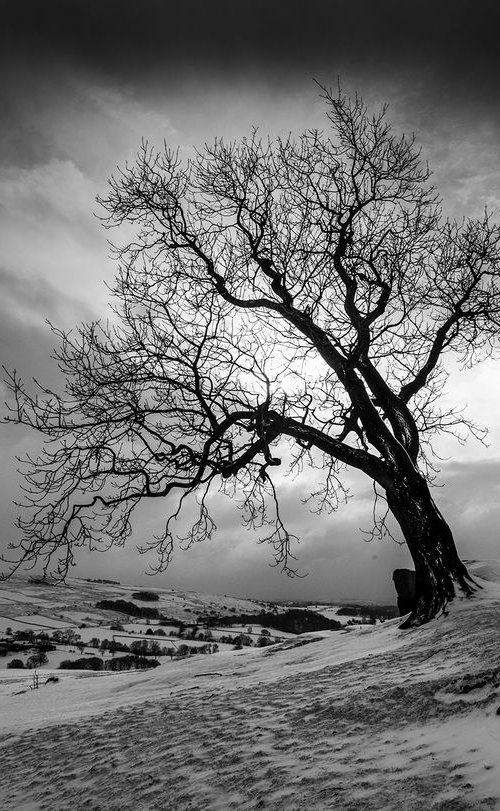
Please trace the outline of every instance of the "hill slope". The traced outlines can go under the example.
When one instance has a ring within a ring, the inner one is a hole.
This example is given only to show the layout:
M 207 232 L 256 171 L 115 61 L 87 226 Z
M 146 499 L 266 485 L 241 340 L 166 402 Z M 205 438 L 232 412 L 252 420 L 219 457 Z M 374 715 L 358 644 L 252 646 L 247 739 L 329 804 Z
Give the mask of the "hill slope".
M 96 609 L 96 603 L 105 600 L 119 600 L 132 601 L 134 594 L 146 589 L 131 585 L 98 581 L 89 581 L 79 578 L 69 578 L 67 582 L 54 585 L 43 585 L 38 582 L 31 582 L 21 577 L 13 577 L 11 580 L 0 584 L 0 631 L 9 624 L 11 619 L 23 614 L 29 615 L 29 624 L 33 627 L 50 628 L 59 626 L 50 620 L 62 620 L 69 623 L 106 619 L 109 613 Z M 217 612 L 258 613 L 268 603 L 230 597 L 226 595 L 209 595 L 173 588 L 155 588 L 154 592 L 159 596 L 157 601 L 138 601 L 145 607 L 158 609 L 160 612 L 184 621 L 189 621 L 199 613 Z
M 500 584 L 482 579 L 483 590 L 477 599 L 455 601 L 448 615 L 416 631 L 399 631 L 397 621 L 348 631 L 307 634 L 271 648 L 193 658 L 161 666 L 154 671 L 86 677 L 66 673 L 59 682 L 17 695 L 21 676 L 6 676 L 0 685 L 1 749 L 4 779 L 0 782 L 0 808 L 7 809 L 173 809 L 320 809 L 390 811 L 500 808 L 500 645 Z

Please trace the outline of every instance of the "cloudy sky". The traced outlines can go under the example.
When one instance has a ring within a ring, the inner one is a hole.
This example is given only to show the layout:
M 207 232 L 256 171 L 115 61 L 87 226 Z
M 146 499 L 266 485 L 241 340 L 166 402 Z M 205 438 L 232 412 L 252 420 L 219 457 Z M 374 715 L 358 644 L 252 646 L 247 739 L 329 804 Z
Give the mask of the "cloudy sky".
M 49 358 L 53 340 L 44 323 L 47 318 L 61 327 L 106 314 L 107 286 L 114 276 L 105 237 L 95 216 L 95 199 L 116 167 L 133 156 L 143 136 L 160 147 L 164 139 L 188 157 L 193 147 L 216 136 L 239 137 L 256 123 L 264 133 L 279 134 L 325 124 L 313 79 L 334 86 L 339 75 L 346 90 L 359 90 L 371 107 L 387 101 L 396 125 L 415 133 L 431 166 L 450 215 L 481 215 L 485 204 L 500 217 L 500 67 L 498 3 L 484 0 L 406 3 L 390 0 L 343 2 L 336 0 L 258 0 L 222 1 L 102 0 L 98 4 L 79 0 L 2 2 L 0 41 L 2 125 L 0 129 L 0 348 L 3 365 L 50 381 L 55 377 Z M 299 564 L 309 577 L 292 582 L 269 567 L 270 553 L 239 526 L 238 512 L 226 500 L 217 506 L 218 539 L 178 557 L 161 582 L 201 590 L 270 597 L 392 599 L 391 569 L 410 563 L 405 550 L 390 541 L 366 543 L 360 530 L 370 526 L 370 484 L 350 475 L 352 500 L 334 516 L 314 517 L 300 504 L 304 484 L 299 480 L 283 485 L 283 500 L 293 528 L 300 535 Z M 444 443 L 438 500 L 453 528 L 461 554 L 466 557 L 498 557 L 500 458 L 500 359 L 465 373 L 453 369 L 449 399 L 468 405 L 470 415 L 490 427 L 489 445 Z M 31 445 L 24 431 L 1 427 L 2 446 L 0 545 L 15 537 L 13 498 L 19 495 L 14 459 Z M 81 554 L 78 574 L 143 582 L 147 561 L 139 556 L 130 548 L 98 557 Z M 162 513 L 146 509 L 137 516 L 137 541 L 152 534 Z

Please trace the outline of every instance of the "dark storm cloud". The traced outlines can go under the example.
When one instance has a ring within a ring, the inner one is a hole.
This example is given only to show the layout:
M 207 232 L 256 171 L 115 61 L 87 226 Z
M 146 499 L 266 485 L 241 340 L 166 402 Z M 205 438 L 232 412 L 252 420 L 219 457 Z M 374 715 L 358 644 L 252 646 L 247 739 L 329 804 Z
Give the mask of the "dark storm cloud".
M 500 459 L 492 460 L 477 460 L 464 463 L 456 461 L 448 463 L 443 469 L 442 479 L 445 485 L 438 495 L 438 500 L 443 511 L 449 518 L 452 526 L 465 545 L 468 558 L 478 554 L 486 557 L 486 550 L 498 555 L 498 530 L 500 523 Z M 481 531 L 479 538 L 477 530 L 480 525 Z
M 340 77 L 347 91 L 358 90 L 371 102 L 392 101 L 405 128 L 430 131 L 439 121 L 446 132 L 449 115 L 458 127 L 475 128 L 477 120 L 491 121 L 495 132 L 500 126 L 500 50 L 497 44 L 500 10 L 497 2 L 477 1 L 400 3 L 393 0 L 342 2 L 335 0 L 292 1 L 246 0 L 242 2 L 190 0 L 184 2 L 115 0 L 91 3 L 87 0 L 21 0 L 3 5 L 0 26 L 0 103 L 4 125 L 0 131 L 0 161 L 26 167 L 46 162 L 52 154 L 64 160 L 73 149 L 53 132 L 54 121 L 66 131 L 71 120 L 98 120 L 94 94 L 85 91 L 96 86 L 163 111 L 166 117 L 175 107 L 178 122 L 191 130 L 207 118 L 210 107 L 224 135 L 224 106 L 216 96 L 231 89 L 225 103 L 232 109 L 240 102 L 252 106 L 252 98 L 268 98 L 292 108 L 294 94 L 315 96 L 313 78 L 330 85 Z M 266 126 L 266 109 L 257 108 L 251 122 Z M 104 129 L 96 127 L 96 165 Z
M 21 55 L 34 65 L 39 61 L 48 61 L 63 68 L 66 61 L 135 83 L 144 78 L 175 84 L 177 79 L 195 73 L 201 76 L 216 73 L 229 80 L 229 73 L 258 73 L 271 81 L 279 74 L 286 82 L 316 72 L 332 75 L 332 70 L 358 65 L 368 70 L 409 66 L 425 70 L 430 66 L 457 83 L 467 83 L 479 73 L 490 87 L 494 86 L 499 63 L 497 35 L 500 12 L 496 2 L 435 2 L 403 3 L 392 0 L 341 2 L 337 0 L 311 0 L 307 2 L 274 2 L 255 0 L 243 2 L 188 0 L 175 4 L 157 0 L 141 3 L 119 0 L 90 3 L 86 0 L 44 0 L 20 0 L 2 8 L 3 57 Z M 485 86 L 474 89 L 481 95 Z
M 33 315 L 36 321 L 40 321 L 40 315 L 56 324 L 69 311 L 79 315 L 81 320 L 91 321 L 95 317 L 95 313 L 79 301 L 57 288 L 46 279 L 39 277 L 25 278 L 0 266 L 0 327 L 5 329 L 14 318 L 13 314 L 20 310 Z M 23 323 L 13 323 L 13 333 L 21 327 L 26 328 L 30 319 L 25 317 Z M 44 327 L 48 333 L 48 327 Z
M 43 278 L 24 279 L 0 267 L 0 334 L 1 364 L 10 371 L 16 369 L 27 382 L 34 377 L 48 386 L 60 386 L 61 380 L 56 363 L 52 358 L 54 348 L 59 344 L 59 340 L 52 332 L 44 319 L 50 319 L 56 327 L 68 319 L 68 313 L 72 314 L 71 321 L 91 320 L 96 315 L 85 305 L 59 290 Z M 6 394 L 0 381 L 0 389 L 4 400 Z M 7 429 L 2 435 L 6 439 L 10 435 Z M 20 429 L 22 434 L 33 433 L 24 429 Z
M 492 122 L 495 133 L 500 126 L 500 50 L 496 44 L 500 10 L 497 2 L 477 1 L 400 3 L 393 0 L 346 2 L 319 0 L 283 2 L 259 0 L 205 2 L 200 0 L 172 3 L 165 0 L 149 0 L 140 4 L 131 0 L 105 0 L 93 3 L 86 0 L 21 0 L 3 5 L 0 26 L 0 104 L 4 126 L 0 130 L 0 162 L 29 168 L 48 161 L 51 156 L 78 161 L 78 133 L 72 133 L 75 144 L 57 135 L 56 125 L 66 134 L 72 121 L 82 119 L 83 130 L 94 132 L 95 148 L 92 160 L 98 171 L 103 168 L 98 156 L 110 145 L 101 143 L 107 130 L 97 122 L 107 114 L 96 103 L 95 86 L 110 92 L 162 111 L 167 118 L 174 107 L 177 124 L 192 131 L 206 124 L 210 108 L 222 134 L 227 123 L 224 106 L 231 108 L 233 119 L 241 116 L 241 105 L 256 106 L 252 122 L 267 127 L 269 106 L 255 104 L 255 99 L 272 99 L 275 107 L 286 102 L 290 110 L 297 95 L 316 96 L 312 79 L 334 85 L 339 75 L 347 90 L 357 89 L 371 102 L 394 101 L 405 129 L 429 131 L 440 121 L 447 140 L 448 115 L 460 129 L 475 127 L 477 120 Z M 230 90 L 222 102 L 219 95 Z

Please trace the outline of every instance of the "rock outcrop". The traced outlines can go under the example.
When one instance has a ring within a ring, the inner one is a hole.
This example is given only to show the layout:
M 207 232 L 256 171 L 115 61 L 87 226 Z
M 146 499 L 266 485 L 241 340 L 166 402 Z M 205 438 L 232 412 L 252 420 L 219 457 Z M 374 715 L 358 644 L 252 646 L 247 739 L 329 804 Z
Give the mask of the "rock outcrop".
M 403 569 L 396 569 L 393 573 L 393 579 L 397 594 L 397 599 L 398 609 L 401 617 L 413 610 L 415 599 L 416 588 L 415 573 L 413 570 Z

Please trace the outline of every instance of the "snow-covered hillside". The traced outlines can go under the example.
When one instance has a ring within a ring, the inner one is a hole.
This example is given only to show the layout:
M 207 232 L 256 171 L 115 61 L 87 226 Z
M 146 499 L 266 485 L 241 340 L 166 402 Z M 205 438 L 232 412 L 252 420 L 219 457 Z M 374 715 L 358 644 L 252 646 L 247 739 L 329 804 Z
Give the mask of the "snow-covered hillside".
M 21 615 L 32 626 L 53 628 L 60 627 L 59 619 L 68 624 L 97 621 L 107 618 L 108 613 L 95 609 L 96 602 L 104 600 L 131 600 L 133 593 L 148 589 L 141 586 L 98 581 L 88 581 L 78 578 L 69 578 L 66 583 L 53 586 L 40 584 L 21 577 L 15 577 L 9 581 L 0 584 L 0 633 L 4 632 L 6 626 L 12 626 L 12 619 Z M 221 614 L 230 612 L 245 613 L 256 613 L 267 604 L 225 595 L 210 595 L 173 588 L 155 588 L 154 592 L 159 596 L 159 600 L 149 604 L 170 616 L 186 621 L 193 619 L 196 614 L 211 611 Z
M 380 625 L 303 635 L 268 648 L 233 651 L 165 663 L 153 671 L 112 674 L 55 673 L 61 680 L 29 690 L 30 674 L 5 670 L 0 681 L 0 807 L 6 811 L 128 809 L 236 809 L 370 811 L 500 809 L 500 588 L 497 563 L 474 565 L 483 589 L 475 600 L 456 600 L 446 616 L 417 630 L 400 631 L 397 619 Z

